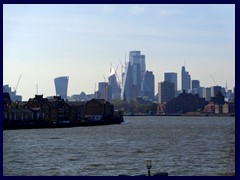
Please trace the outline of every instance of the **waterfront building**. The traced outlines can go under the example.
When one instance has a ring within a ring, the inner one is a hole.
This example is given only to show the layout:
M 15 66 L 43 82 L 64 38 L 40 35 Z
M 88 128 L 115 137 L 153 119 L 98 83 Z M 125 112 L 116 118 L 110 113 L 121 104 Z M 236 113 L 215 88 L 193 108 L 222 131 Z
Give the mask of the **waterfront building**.
M 184 92 L 179 95 L 179 96 L 168 101 L 165 106 L 165 112 L 168 113 L 184 113 L 182 114 L 189 112 L 195 112 L 204 108 L 205 102 L 204 98 L 200 98 L 198 95 L 194 95 L 190 93 L 185 93 L 185 90 Z
M 226 114 L 235 114 L 235 103 L 231 102 L 232 103 L 224 103 L 223 108 L 223 113 Z
M 154 85 L 155 83 L 155 79 L 154 75 L 152 71 L 146 71 L 143 79 L 142 86 L 141 90 L 142 92 L 143 97 L 147 97 L 145 98 L 152 101 L 154 100 L 155 91 L 154 89 L 155 89 Z
M 182 93 L 184 90 L 187 94 L 190 90 L 191 86 L 191 77 L 189 73 L 189 72 L 186 71 L 184 66 L 182 66 L 182 70 L 181 72 L 182 78 L 181 76 L 182 83 L 181 81 L 182 85 Z
M 59 96 L 55 96 L 51 99 L 44 98 L 43 95 L 35 95 L 35 97 L 34 98 L 30 98 L 24 105 L 19 108 L 24 109 L 31 109 L 34 113 L 34 118 L 32 119 L 39 120 L 50 121 L 55 122 L 67 120 L 73 121 L 80 120 L 84 115 L 84 102 L 65 102 L 64 99 Z
M 165 103 L 174 98 L 175 94 L 174 87 L 174 83 L 163 81 L 165 82 L 162 82 L 158 83 L 158 103 Z
M 85 116 L 86 118 L 90 118 L 94 120 L 102 120 L 100 119 L 104 116 L 113 116 L 114 114 L 114 106 L 110 103 L 109 102 L 104 100 L 105 99 L 93 99 L 91 100 L 86 102 L 85 105 Z
M 171 72 L 168 72 L 164 73 L 164 81 L 174 83 L 175 96 L 176 98 L 178 94 L 177 89 L 177 73 Z
M 54 79 L 55 86 L 56 92 L 56 96 L 60 96 L 65 100 L 67 100 L 67 95 L 68 83 L 69 77 L 67 76 L 61 76 L 63 77 L 58 77 Z
M 146 69 L 145 59 L 145 55 L 143 55 L 142 56 L 141 51 L 130 51 L 129 56 L 129 61 L 126 65 L 126 69 L 124 75 L 123 82 L 123 86 L 121 94 L 121 98 L 126 100 L 130 100 L 135 98 L 141 95 L 141 87 L 143 79 Z

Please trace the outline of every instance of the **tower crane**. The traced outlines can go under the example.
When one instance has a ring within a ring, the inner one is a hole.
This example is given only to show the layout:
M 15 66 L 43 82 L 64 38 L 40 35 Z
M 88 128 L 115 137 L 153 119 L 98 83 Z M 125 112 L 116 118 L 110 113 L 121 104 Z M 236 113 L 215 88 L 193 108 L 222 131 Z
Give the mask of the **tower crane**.
M 16 87 L 13 89 L 15 89 L 14 91 L 16 94 L 18 86 L 21 78 L 21 74 L 18 79 Z
M 119 58 L 119 61 L 121 65 L 121 86 L 123 86 L 123 72 L 124 66 L 120 60 Z
M 107 82 L 105 76 L 103 74 L 104 82 Z
M 211 76 L 211 77 L 214 82 L 217 87 L 218 85 L 212 75 Z

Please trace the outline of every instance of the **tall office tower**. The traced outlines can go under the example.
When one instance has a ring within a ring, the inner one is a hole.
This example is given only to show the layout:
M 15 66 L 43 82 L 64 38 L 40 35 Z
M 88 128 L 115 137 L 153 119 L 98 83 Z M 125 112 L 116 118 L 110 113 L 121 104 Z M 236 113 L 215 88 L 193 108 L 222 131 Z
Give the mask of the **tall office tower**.
M 200 86 L 200 81 L 198 80 L 192 80 L 192 84 L 191 93 L 194 94 L 200 94 L 198 93 Z
M 185 71 L 185 67 L 183 65 L 182 67 L 182 72 L 181 70 L 182 76 L 181 78 L 182 82 L 182 92 L 185 90 L 186 93 L 189 93 L 191 86 L 191 78 L 189 72 Z
M 205 88 L 203 90 L 203 96 L 205 99 L 205 101 L 210 101 L 211 97 L 211 88 L 209 87 Z
M 120 99 L 121 93 L 121 89 L 119 83 L 117 82 L 116 73 L 114 69 L 115 68 L 112 68 L 110 74 L 108 78 L 109 84 L 110 88 L 111 86 L 112 94 L 112 100 L 119 99 Z
M 141 52 L 139 51 L 130 51 L 129 56 L 129 62 L 127 63 L 126 70 L 124 74 L 123 82 L 123 86 L 121 94 L 121 98 L 123 99 L 130 100 L 135 98 L 141 95 L 141 86 L 146 69 L 145 60 L 145 55 L 141 55 Z
M 204 92 L 204 88 L 202 87 L 198 87 L 197 89 L 197 93 L 201 99 L 202 98 L 205 96 L 203 96 Z
M 67 76 L 61 76 L 63 77 L 58 77 L 54 79 L 55 87 L 56 91 L 56 95 L 59 96 L 65 100 L 67 100 L 67 95 L 68 83 L 69 77 Z
M 138 80 L 138 78 L 140 82 L 140 86 L 143 79 L 146 69 L 145 59 L 145 55 L 141 55 L 141 51 L 130 51 L 129 56 L 129 61 L 132 66 L 134 66 L 133 71 L 133 75 L 134 83 L 138 84 L 139 83 Z M 139 77 L 139 73 L 140 75 L 140 80 Z M 138 67 L 138 64 L 140 66 Z M 141 69 L 137 69 L 139 68 L 140 68 Z
M 199 88 L 200 86 L 200 81 L 198 80 L 192 80 L 192 89 Z
M 169 82 L 165 81 L 163 82 L 158 83 L 158 103 L 165 103 L 174 98 L 175 94 L 174 85 L 174 83 Z
M 99 82 L 98 84 L 98 88 L 97 99 L 102 99 L 109 100 L 111 91 L 109 87 L 107 82 Z
M 171 72 L 166 72 L 168 73 L 164 73 L 164 81 L 174 83 L 175 96 L 176 98 L 178 94 L 177 89 L 177 73 Z
M 148 99 L 153 101 L 154 99 L 155 89 L 154 91 L 155 86 L 154 88 L 155 79 L 154 75 L 152 71 L 146 71 L 143 79 L 141 91 L 142 91 L 142 94 L 143 96 L 148 98 Z
M 218 92 L 222 92 L 222 87 L 220 86 L 212 86 L 211 89 L 211 97 L 216 97 L 216 95 Z

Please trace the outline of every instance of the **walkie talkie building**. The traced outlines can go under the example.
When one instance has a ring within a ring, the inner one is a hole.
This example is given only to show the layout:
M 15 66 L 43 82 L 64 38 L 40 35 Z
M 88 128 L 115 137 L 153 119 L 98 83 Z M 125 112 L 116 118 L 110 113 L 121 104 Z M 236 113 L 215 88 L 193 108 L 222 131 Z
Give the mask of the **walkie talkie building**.
M 54 79 L 55 87 L 56 91 L 56 95 L 59 96 L 65 100 L 67 100 L 67 95 L 68 83 L 69 77 L 67 76 L 61 76 L 63 77 L 58 77 Z

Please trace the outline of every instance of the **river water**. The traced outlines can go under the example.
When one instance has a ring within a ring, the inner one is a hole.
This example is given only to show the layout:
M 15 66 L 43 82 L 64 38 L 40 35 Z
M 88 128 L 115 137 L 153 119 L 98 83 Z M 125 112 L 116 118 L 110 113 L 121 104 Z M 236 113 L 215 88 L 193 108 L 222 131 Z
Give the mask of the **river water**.
M 86 127 L 80 127 L 56 129 L 3 130 L 3 176 L 59 176 L 101 176 L 138 175 L 147 174 L 146 164 L 146 160 L 152 160 L 152 165 L 151 174 L 162 172 L 167 172 L 169 176 L 214 176 L 231 175 L 235 173 L 235 117 L 156 117 L 124 117 L 125 121 L 119 125 L 113 125 Z

